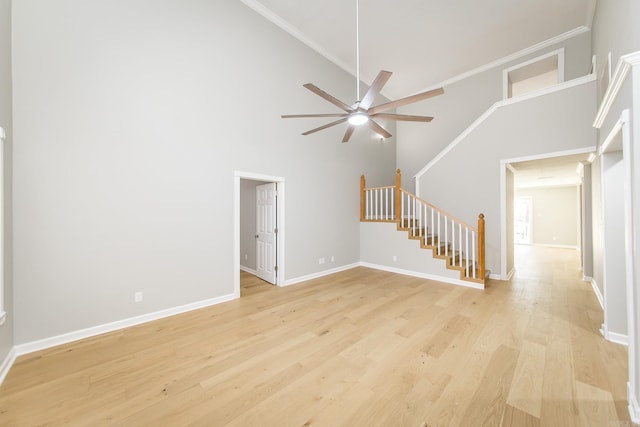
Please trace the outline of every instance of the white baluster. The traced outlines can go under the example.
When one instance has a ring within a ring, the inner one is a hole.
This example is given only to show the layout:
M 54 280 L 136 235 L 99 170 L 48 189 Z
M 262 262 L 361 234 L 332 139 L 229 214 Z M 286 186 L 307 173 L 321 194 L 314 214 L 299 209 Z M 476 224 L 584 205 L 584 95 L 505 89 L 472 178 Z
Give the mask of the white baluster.
M 448 256 L 448 246 L 447 242 L 449 241 L 448 238 L 448 218 L 445 214 L 444 220 L 445 236 L 445 256 Z
M 441 218 L 440 213 L 438 210 L 437 220 L 438 236 L 438 240 L 437 245 L 438 243 L 437 250 L 437 254 L 440 255 L 441 253 L 440 242 L 441 244 Z
M 378 212 L 377 199 L 377 190 L 375 189 L 373 190 L 372 191 L 372 196 L 373 200 L 372 207 L 373 205 L 373 210 L 372 215 L 373 213 L 373 219 L 376 220 L 378 219 L 378 215 L 377 210 Z
M 452 246 L 451 250 L 452 258 L 452 265 L 455 265 L 456 242 L 456 234 L 455 221 L 452 217 L 451 224 L 451 236 Z
M 428 226 L 428 208 L 426 204 L 424 206 L 424 237 L 423 237 L 425 246 L 427 244 Z
M 385 201 L 384 202 L 384 219 L 387 220 L 388 220 L 388 188 L 386 188 L 384 192 L 384 197 Z
M 434 245 L 434 236 L 435 232 L 434 221 L 434 216 L 435 218 L 433 207 L 430 208 L 431 212 L 431 229 L 430 227 L 431 233 L 431 245 Z
M 459 224 L 459 249 L 460 253 L 459 262 L 459 266 L 462 267 L 462 234 L 461 230 L 462 224 Z
M 365 219 L 370 219 L 369 198 L 369 190 L 365 190 Z
M 392 200 L 393 196 L 393 193 L 392 193 L 390 188 L 387 188 L 387 219 L 393 219 L 393 217 L 391 215 L 391 209 L 394 209 L 389 204 L 389 200 Z
M 421 228 L 422 220 L 422 206 L 421 202 L 416 199 L 417 201 L 417 213 L 418 231 L 418 235 L 421 236 L 422 234 Z
M 470 229 L 466 228 L 466 243 L 465 241 L 466 247 L 465 251 L 466 269 L 467 271 L 466 276 L 468 276 L 469 264 L 469 230 Z
M 412 205 L 412 213 L 410 214 L 412 218 L 411 223 L 412 232 L 412 236 L 415 236 L 415 217 L 416 203 L 416 199 L 412 196 L 411 195 Z
M 401 200 L 401 204 L 400 221 L 401 225 L 403 225 L 405 210 L 405 204 L 404 202 L 405 198 L 403 193 L 401 191 L 400 193 Z
M 392 219 L 395 219 L 395 191 L 393 190 L 391 190 L 391 201 L 391 215 Z

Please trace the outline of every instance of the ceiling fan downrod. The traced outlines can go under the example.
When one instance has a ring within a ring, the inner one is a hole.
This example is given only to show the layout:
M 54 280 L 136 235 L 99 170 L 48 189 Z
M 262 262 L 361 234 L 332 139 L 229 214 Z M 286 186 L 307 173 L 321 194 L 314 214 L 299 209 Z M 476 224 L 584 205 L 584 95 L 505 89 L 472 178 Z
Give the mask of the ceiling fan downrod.
M 360 55 L 359 32 L 359 0 L 356 0 L 356 102 L 359 106 L 361 100 L 360 95 Z
M 365 124 L 369 119 L 368 114 L 360 109 L 361 98 L 360 97 L 360 55 L 359 32 L 359 0 L 356 0 L 356 101 L 353 107 L 356 110 L 348 116 L 348 123 L 354 126 L 359 126 Z

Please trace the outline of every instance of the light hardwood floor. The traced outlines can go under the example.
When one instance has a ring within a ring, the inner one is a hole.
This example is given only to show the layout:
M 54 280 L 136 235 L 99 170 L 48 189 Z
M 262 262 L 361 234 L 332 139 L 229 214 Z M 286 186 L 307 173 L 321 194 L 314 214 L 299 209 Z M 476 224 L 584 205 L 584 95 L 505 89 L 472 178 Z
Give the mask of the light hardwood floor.
M 242 272 L 242 299 L 20 357 L 0 388 L 0 426 L 64 425 L 77 426 L 224 426 L 585 426 L 630 427 L 626 400 L 627 348 L 605 341 L 599 332 L 603 314 L 589 284 L 581 281 L 576 250 L 518 247 L 518 272 L 511 282 L 490 281 L 485 292 L 362 268 L 358 268 L 286 288 L 276 288 Z

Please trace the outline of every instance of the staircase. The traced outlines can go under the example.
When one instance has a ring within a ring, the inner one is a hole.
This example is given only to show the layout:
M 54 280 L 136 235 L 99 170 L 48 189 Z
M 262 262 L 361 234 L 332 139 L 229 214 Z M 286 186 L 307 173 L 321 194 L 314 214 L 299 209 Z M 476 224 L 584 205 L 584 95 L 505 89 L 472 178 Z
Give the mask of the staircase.
M 443 260 L 443 268 L 459 271 L 461 280 L 485 285 L 484 215 L 480 213 L 477 227 L 472 226 L 443 211 L 401 188 L 401 171 L 397 169 L 394 186 L 366 188 L 365 176 L 361 176 L 360 189 L 360 222 L 392 222 L 397 224 L 397 230 L 407 233 L 409 239 L 418 241 L 422 249 L 431 251 L 433 258 Z

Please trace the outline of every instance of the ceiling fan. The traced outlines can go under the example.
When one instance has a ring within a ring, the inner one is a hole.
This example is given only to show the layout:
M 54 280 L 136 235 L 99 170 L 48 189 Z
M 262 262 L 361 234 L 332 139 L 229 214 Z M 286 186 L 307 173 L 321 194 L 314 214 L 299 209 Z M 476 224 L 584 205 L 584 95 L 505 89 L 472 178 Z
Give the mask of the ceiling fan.
M 358 125 L 366 125 L 385 139 L 393 136 L 374 120 L 381 119 L 399 121 L 430 122 L 434 117 L 426 116 L 406 115 L 385 113 L 386 111 L 443 94 L 444 90 L 439 88 L 420 93 L 372 107 L 373 102 L 389 79 L 392 72 L 381 70 L 361 100 L 360 97 L 360 76 L 359 31 L 359 0 L 356 0 L 356 101 L 353 105 L 349 105 L 334 97 L 311 83 L 304 84 L 303 86 L 332 104 L 343 110 L 343 113 L 312 114 L 282 115 L 281 118 L 339 118 L 337 120 L 302 133 L 302 135 L 307 135 L 347 122 L 349 123 L 342 142 L 347 143 Z

